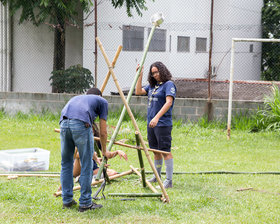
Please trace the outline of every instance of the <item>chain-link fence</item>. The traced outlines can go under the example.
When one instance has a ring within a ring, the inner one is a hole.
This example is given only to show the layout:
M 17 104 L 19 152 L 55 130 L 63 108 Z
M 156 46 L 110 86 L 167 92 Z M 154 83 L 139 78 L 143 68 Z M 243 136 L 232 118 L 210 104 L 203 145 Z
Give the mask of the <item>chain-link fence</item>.
M 234 39 L 231 57 L 231 72 L 233 84 L 232 93 L 232 100 L 263 100 L 267 96 L 271 95 L 272 85 L 274 84 L 280 86 L 278 75 L 279 74 L 278 53 L 280 49 L 280 39 L 268 40 L 270 39 Z M 249 49 L 249 53 L 242 50 L 242 49 Z
M 121 87 L 125 90 L 129 88 L 134 78 L 135 70 L 141 59 L 152 25 L 149 21 L 152 14 L 159 11 L 163 12 L 166 21 L 155 31 L 152 39 L 144 66 L 144 80 L 146 80 L 150 64 L 156 61 L 162 61 L 171 72 L 178 91 L 177 97 L 223 99 L 228 99 L 231 55 L 231 46 L 232 38 L 267 38 L 269 34 L 267 23 L 266 33 L 263 32 L 262 12 L 263 0 L 253 1 L 206 1 L 200 0 L 193 3 L 180 0 L 147 2 L 148 11 L 144 11 L 142 16 L 127 17 L 125 8 L 117 9 L 113 8 L 110 1 L 99 1 L 96 21 L 93 7 L 91 14 L 84 14 L 81 10 L 76 25 L 66 23 L 65 44 L 65 69 L 71 66 L 79 64 L 90 70 L 97 87 L 101 87 L 107 73 L 108 69 L 102 54 L 95 44 L 95 36 L 99 37 L 108 56 L 112 61 L 119 45 L 124 47 L 116 63 L 114 70 Z M 12 18 L 5 6 L 1 5 L 0 29 L 1 65 L 1 82 L 0 91 L 31 92 L 49 93 L 53 91 L 50 78 L 54 67 L 54 54 L 55 48 L 54 29 L 56 24 L 43 24 L 38 27 L 29 22 L 18 25 L 20 13 L 18 11 Z M 264 95 L 268 93 L 271 82 L 279 80 L 279 43 L 265 43 L 247 42 L 237 44 L 235 52 L 233 99 L 244 100 L 262 100 Z M 106 95 L 113 94 L 117 92 L 114 82 L 110 79 L 104 91 Z M 263 81 L 268 79 L 268 83 Z

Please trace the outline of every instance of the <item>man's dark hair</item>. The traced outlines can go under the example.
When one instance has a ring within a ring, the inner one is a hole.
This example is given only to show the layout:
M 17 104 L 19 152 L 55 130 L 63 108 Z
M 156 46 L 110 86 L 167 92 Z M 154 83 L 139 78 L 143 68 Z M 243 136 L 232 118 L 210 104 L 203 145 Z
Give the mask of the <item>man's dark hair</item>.
M 102 96 L 102 92 L 97 88 L 93 87 L 94 88 L 90 88 L 87 92 L 86 94 L 89 95 L 89 94 Z

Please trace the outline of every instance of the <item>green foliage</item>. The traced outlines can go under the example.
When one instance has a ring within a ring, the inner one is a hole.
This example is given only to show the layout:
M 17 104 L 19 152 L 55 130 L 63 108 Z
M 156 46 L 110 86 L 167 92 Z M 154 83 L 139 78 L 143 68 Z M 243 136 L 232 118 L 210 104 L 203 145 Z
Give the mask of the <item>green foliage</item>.
M 115 8 L 120 7 L 122 7 L 125 2 L 126 5 L 127 13 L 130 18 L 132 16 L 131 9 L 134 8 L 135 8 L 138 15 L 142 16 L 142 10 L 147 10 L 146 6 L 145 8 L 146 1 L 144 0 L 111 0 L 112 4 Z M 153 1 L 155 0 L 151 0 Z
M 26 1 L 20 0 L 0 0 L 1 3 L 5 5 L 9 4 L 9 9 L 13 16 L 18 10 L 21 10 L 20 21 L 18 22 L 22 23 L 24 21 L 30 21 L 37 26 L 45 22 L 49 22 L 51 24 L 61 24 L 62 20 L 64 22 L 66 21 L 73 24 L 77 24 L 76 16 L 78 15 L 78 9 L 81 8 L 84 12 L 88 13 L 93 5 L 93 1 L 91 0 L 35 0 Z M 128 16 L 132 16 L 131 11 L 132 8 L 135 8 L 138 15 L 142 15 L 142 10 L 146 10 L 145 4 L 146 4 L 145 0 L 112 0 L 112 4 L 115 8 L 122 7 L 125 3 L 127 11 Z
M 78 94 L 83 93 L 90 88 L 91 88 L 94 83 L 94 80 L 89 69 L 84 68 L 80 65 L 76 65 L 74 66 L 70 66 L 68 69 L 64 70 L 57 70 L 52 72 L 53 75 L 51 76 L 49 80 L 51 80 L 51 85 L 55 87 L 59 93 L 76 93 Z
M 184 123 L 182 119 L 178 119 L 178 120 L 173 118 L 173 126 L 174 128 L 181 127 L 182 127 L 183 123 Z
M 232 117 L 231 126 L 232 129 L 246 131 L 251 131 L 253 127 L 255 127 L 257 120 L 256 122 L 255 115 L 256 117 L 255 113 L 250 113 L 249 111 L 241 112 L 240 110 L 240 112 L 236 114 Z
M 5 112 L 4 108 L 0 108 L 0 119 L 4 117 L 6 115 Z
M 206 128 L 220 128 L 222 129 L 226 127 L 226 123 L 224 121 L 218 120 L 213 120 L 209 121 L 207 115 L 204 116 L 198 119 L 197 124 L 199 127 Z
M 0 0 L 4 5 L 8 4 L 10 11 L 12 15 L 16 13 L 16 11 L 21 10 L 20 21 L 18 22 L 22 23 L 24 21 L 30 21 L 37 26 L 47 21 L 52 24 L 61 24 L 61 21 L 65 22 L 66 20 L 71 23 L 76 24 L 76 17 L 78 13 L 79 5 L 83 11 L 88 12 L 93 4 L 91 0 L 71 0 L 67 1 L 63 0 L 34 0 L 30 1 L 16 0 Z
M 256 128 L 258 121 L 256 117 L 256 113 L 249 113 L 249 111 L 244 111 L 246 112 L 240 112 L 232 116 L 231 125 L 231 130 L 248 131 L 256 131 Z M 226 120 L 216 120 L 208 121 L 207 116 L 204 116 L 197 120 L 197 125 L 202 128 L 213 129 L 221 129 L 226 130 L 227 128 L 227 124 Z
M 279 43 L 263 43 L 262 46 L 262 77 L 264 80 L 275 81 L 280 81 L 279 65 L 280 67 L 280 58 Z M 279 19 L 280 15 L 280 4 L 279 0 L 265 0 L 264 5 L 262 11 L 262 22 L 263 38 L 269 38 L 280 39 L 280 23 Z
M 280 92 L 278 86 L 274 85 L 272 87 L 272 94 L 269 96 L 265 96 L 264 109 L 263 109 L 258 110 L 258 111 L 255 118 L 256 119 L 256 123 L 253 129 L 253 130 L 257 131 L 262 130 L 275 130 L 279 131 L 280 129 Z

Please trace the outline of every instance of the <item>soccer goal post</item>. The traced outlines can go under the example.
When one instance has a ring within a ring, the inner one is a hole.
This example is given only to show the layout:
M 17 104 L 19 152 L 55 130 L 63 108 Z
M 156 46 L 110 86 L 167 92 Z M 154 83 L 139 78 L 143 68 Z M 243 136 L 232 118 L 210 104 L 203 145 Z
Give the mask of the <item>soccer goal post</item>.
M 235 53 L 236 43 L 239 42 L 258 42 L 262 43 L 269 42 L 279 42 L 280 44 L 280 39 L 264 39 L 246 38 L 233 38 L 232 41 L 231 53 L 230 72 L 229 92 L 228 107 L 228 111 L 227 130 L 227 138 L 230 139 L 231 129 L 232 111 L 232 107 L 233 89 L 234 69 L 234 63 Z

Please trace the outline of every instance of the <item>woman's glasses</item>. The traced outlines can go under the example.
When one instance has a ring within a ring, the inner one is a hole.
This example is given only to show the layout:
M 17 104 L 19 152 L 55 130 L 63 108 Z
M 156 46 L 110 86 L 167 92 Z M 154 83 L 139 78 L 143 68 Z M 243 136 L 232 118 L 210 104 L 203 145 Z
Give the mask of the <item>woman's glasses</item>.
M 152 75 L 153 77 L 154 75 L 159 73 L 159 71 L 156 71 L 151 73 Z

